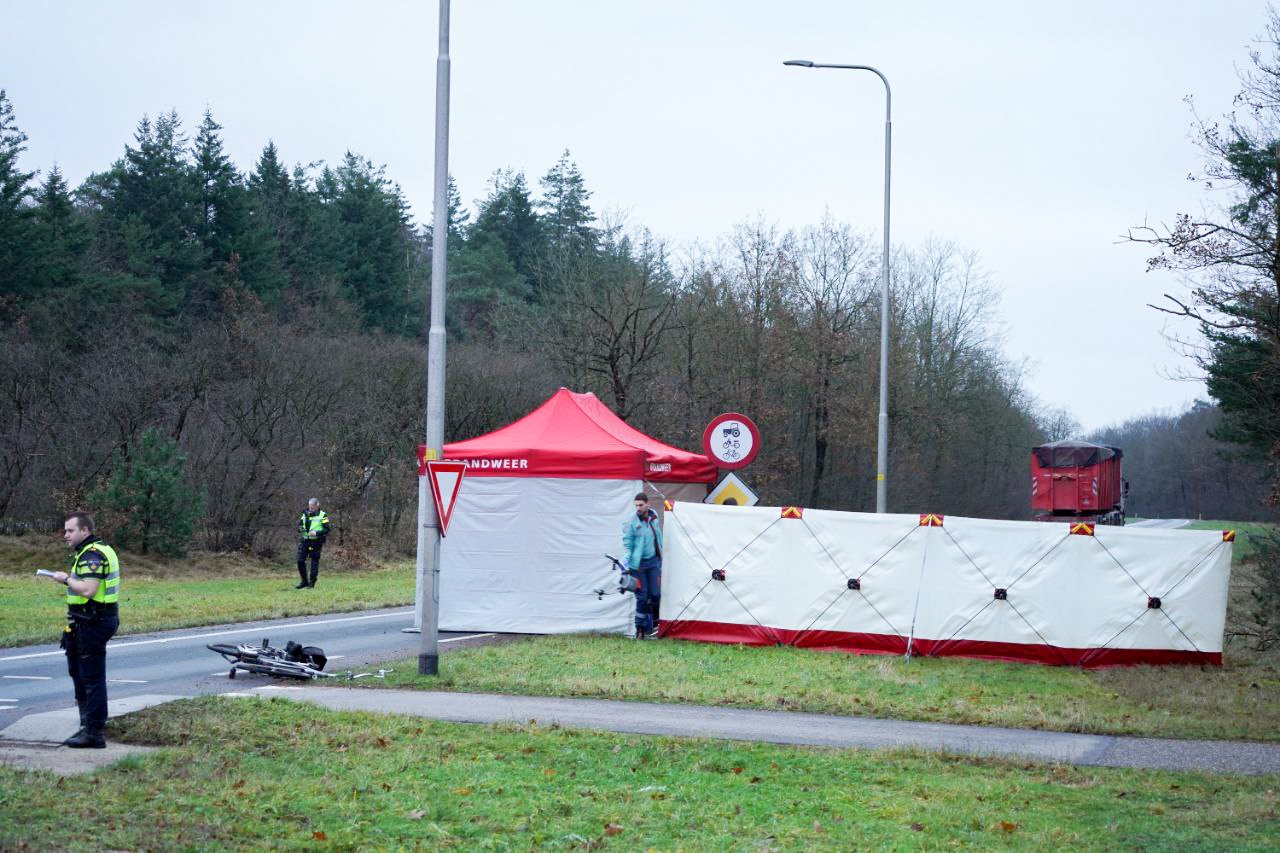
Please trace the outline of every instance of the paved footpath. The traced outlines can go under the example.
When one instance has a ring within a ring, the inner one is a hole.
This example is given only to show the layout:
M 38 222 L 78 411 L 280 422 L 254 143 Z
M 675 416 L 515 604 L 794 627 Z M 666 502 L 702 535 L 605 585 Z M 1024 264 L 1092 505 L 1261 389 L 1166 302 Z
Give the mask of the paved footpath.
M 581 699 L 359 688 L 270 685 L 223 696 L 282 696 L 336 710 L 403 714 L 464 723 L 512 722 L 662 736 L 712 738 L 828 747 L 876 749 L 915 748 L 962 754 L 1002 756 L 1073 765 L 1204 771 L 1255 775 L 1280 774 L 1280 745 L 1226 741 L 1197 741 L 1110 736 L 832 716 L 817 714 Z M 0 761 L 64 773 L 93 770 L 140 749 L 115 743 L 106 750 L 73 750 L 57 745 L 74 731 L 78 722 L 74 708 L 26 716 L 0 733 Z M 148 694 L 110 703 L 112 717 L 180 697 Z

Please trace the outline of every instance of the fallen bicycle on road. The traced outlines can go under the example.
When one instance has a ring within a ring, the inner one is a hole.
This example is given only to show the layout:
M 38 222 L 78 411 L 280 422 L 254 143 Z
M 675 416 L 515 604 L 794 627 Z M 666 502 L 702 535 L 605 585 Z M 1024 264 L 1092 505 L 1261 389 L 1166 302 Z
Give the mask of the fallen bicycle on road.
M 380 669 L 375 673 L 355 673 L 348 671 L 340 674 L 322 671 L 328 660 L 321 648 L 313 646 L 303 646 L 290 640 L 283 649 L 270 646 L 268 639 L 264 639 L 261 645 L 215 643 L 206 645 L 208 649 L 219 654 L 232 665 L 227 676 L 234 680 L 239 672 L 253 673 L 307 680 L 326 678 L 342 678 L 353 680 L 367 676 L 382 678 L 392 670 Z

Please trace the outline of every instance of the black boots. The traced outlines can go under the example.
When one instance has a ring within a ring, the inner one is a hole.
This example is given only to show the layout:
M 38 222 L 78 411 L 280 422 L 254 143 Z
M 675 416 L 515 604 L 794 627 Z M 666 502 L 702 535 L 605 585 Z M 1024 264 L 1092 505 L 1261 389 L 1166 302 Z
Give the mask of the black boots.
M 63 742 L 63 745 L 73 748 L 85 748 L 102 749 L 106 747 L 106 743 L 101 731 L 92 730 L 84 728 Z
M 301 581 L 300 583 L 295 586 L 295 589 L 300 589 L 307 588 L 311 585 L 305 581 Z
M 100 729 L 89 729 L 83 708 L 78 706 L 80 721 L 80 729 L 68 739 L 64 740 L 63 745 L 73 748 L 91 748 L 100 749 L 105 748 L 106 744 Z

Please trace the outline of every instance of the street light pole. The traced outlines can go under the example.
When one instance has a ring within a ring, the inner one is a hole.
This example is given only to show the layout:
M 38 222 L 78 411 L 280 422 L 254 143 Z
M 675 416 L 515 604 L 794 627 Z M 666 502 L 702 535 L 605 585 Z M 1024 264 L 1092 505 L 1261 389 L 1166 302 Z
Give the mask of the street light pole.
M 826 64 L 803 60 L 788 60 L 783 65 L 800 67 L 863 70 L 869 71 L 877 75 L 883 83 L 886 91 L 885 153 L 883 220 L 882 281 L 880 359 L 880 378 L 877 455 L 876 513 L 887 513 L 888 399 L 889 282 L 890 242 L 891 115 L 891 92 L 888 80 L 878 69 L 865 65 Z
M 449 53 L 449 0 L 439 0 L 439 45 L 436 72 L 434 195 L 431 290 L 426 383 L 426 459 L 440 459 L 443 447 L 445 390 L 445 303 L 447 272 L 448 206 L 448 151 L 450 60 Z M 425 476 L 420 476 L 418 495 L 417 573 L 418 577 L 418 622 L 421 631 L 418 664 L 418 675 L 438 675 L 438 578 L 440 567 L 440 532 L 439 519 Z

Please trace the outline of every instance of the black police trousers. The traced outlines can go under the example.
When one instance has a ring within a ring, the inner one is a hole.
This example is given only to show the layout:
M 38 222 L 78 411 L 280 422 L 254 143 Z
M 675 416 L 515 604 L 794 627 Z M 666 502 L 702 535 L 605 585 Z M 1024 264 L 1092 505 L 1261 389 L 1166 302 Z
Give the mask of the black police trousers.
M 80 711 L 85 729 L 92 732 L 101 732 L 108 718 L 108 700 L 105 663 L 107 643 L 116 632 L 119 624 L 118 615 L 113 612 L 88 616 L 78 616 L 70 621 L 71 631 L 64 633 L 62 644 L 67 656 L 68 672 L 73 682 L 75 699 Z
M 297 556 L 297 567 L 302 582 L 314 587 L 318 576 L 318 568 L 323 542 L 319 540 L 301 540 L 298 545 Z M 307 574 L 307 564 L 309 558 L 310 574 Z

